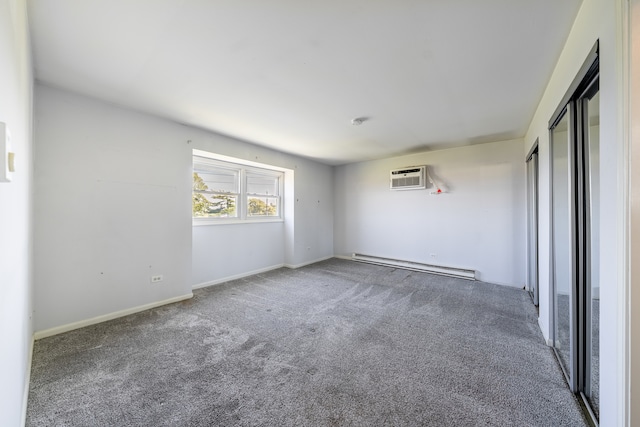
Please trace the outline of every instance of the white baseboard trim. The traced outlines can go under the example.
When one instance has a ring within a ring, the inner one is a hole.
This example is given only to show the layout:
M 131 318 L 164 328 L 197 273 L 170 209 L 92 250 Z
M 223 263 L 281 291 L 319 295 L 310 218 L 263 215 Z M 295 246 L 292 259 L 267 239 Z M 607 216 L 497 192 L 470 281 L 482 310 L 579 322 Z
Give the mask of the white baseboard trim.
M 332 257 L 345 260 L 352 260 L 352 258 L 351 256 L 339 255 L 335 255 Z
M 73 330 L 125 316 L 161 306 L 189 299 L 193 297 L 193 293 L 187 294 L 160 301 L 139 306 L 107 314 L 84 320 L 40 331 L 35 332 L 34 339 L 37 340 Z
M 23 393 L 22 410 L 22 415 L 21 426 L 25 426 L 26 422 L 27 412 L 28 400 L 30 385 L 31 370 L 33 355 L 34 342 L 35 340 L 34 335 L 32 335 L 29 346 L 27 364 L 25 377 L 25 381 Z
M 294 264 L 284 264 L 284 266 L 291 269 L 295 269 L 309 265 L 324 261 L 335 257 L 331 255 L 307 262 L 302 263 L 293 265 Z
M 235 275 L 222 278 L 207 282 L 200 283 L 192 286 L 193 290 L 207 287 L 216 285 L 230 281 L 253 275 L 262 273 L 280 268 L 286 265 L 284 264 L 280 264 L 246 272 Z
M 544 335 L 544 331 L 541 323 L 540 322 L 540 317 L 538 317 L 538 321 L 537 319 L 538 325 L 543 335 L 543 338 L 547 346 L 552 347 L 553 347 L 553 340 L 549 338 L 545 338 Z
M 241 273 L 233 276 L 229 276 L 211 281 L 200 283 L 192 286 L 192 290 L 213 286 L 234 280 L 270 271 L 280 268 L 285 267 L 292 269 L 295 269 L 312 264 L 330 259 L 334 257 L 333 255 L 325 257 L 304 263 L 294 265 L 292 264 L 280 264 L 274 265 L 259 269 Z

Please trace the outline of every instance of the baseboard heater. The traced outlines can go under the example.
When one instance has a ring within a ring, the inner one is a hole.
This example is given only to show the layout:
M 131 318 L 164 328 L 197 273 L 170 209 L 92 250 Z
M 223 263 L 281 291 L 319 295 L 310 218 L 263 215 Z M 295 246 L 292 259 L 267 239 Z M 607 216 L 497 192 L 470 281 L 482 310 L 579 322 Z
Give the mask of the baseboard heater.
M 475 270 L 420 263 L 366 255 L 354 253 L 352 255 L 352 260 L 360 262 L 393 267 L 422 272 L 443 275 L 470 280 L 476 280 L 476 272 Z

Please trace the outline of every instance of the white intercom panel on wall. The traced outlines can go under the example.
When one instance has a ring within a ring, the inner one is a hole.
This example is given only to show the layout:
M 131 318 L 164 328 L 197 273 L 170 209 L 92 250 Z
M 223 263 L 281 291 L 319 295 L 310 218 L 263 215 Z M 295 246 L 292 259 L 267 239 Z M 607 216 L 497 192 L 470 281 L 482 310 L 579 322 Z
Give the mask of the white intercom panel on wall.
M 11 140 L 10 133 L 5 123 L 0 122 L 0 156 L 2 156 L 2 161 L 0 165 L 0 182 L 11 182 L 14 169 L 14 154 L 11 148 Z

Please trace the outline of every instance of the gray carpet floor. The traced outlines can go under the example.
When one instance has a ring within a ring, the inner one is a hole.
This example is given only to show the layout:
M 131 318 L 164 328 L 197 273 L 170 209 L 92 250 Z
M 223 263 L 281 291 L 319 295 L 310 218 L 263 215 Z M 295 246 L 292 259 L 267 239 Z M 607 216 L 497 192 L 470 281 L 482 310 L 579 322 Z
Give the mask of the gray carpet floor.
M 528 293 L 517 289 L 335 259 L 294 270 L 280 269 L 196 291 L 192 299 L 37 341 L 34 350 L 27 419 L 27 426 L 575 426 L 587 425 L 575 396 L 569 392 L 551 349 L 544 344 Z

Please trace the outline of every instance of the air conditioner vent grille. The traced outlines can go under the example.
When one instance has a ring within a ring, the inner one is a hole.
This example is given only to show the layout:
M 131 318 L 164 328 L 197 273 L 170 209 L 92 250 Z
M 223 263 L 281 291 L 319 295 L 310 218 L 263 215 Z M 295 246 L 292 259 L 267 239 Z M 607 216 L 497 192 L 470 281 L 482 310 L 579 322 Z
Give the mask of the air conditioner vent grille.
M 399 178 L 393 179 L 392 186 L 392 188 L 403 187 L 413 187 L 418 186 L 420 185 L 420 181 L 419 177 L 409 177 L 407 178 Z
M 425 189 L 425 174 L 426 166 L 413 166 L 400 169 L 392 170 L 390 173 L 390 188 L 393 190 L 416 189 Z

